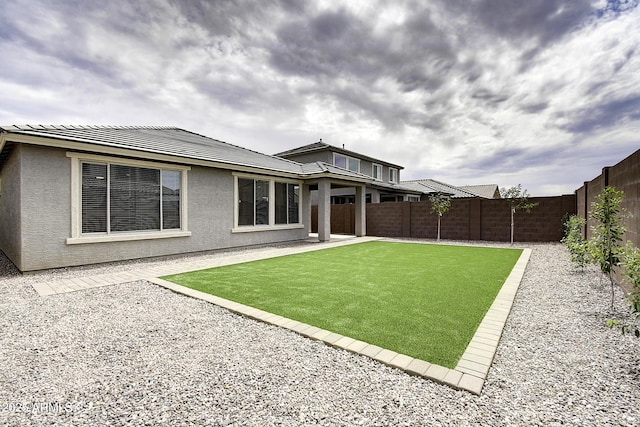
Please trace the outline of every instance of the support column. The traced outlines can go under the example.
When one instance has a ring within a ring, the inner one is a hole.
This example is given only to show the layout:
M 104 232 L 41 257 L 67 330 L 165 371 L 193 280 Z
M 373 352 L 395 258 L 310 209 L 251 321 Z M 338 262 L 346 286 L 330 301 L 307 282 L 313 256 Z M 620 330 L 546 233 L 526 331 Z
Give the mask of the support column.
M 361 237 L 366 235 L 366 186 L 362 185 L 356 187 L 355 204 L 355 233 L 357 237 Z
M 330 200 L 331 190 L 331 184 L 329 180 L 325 179 L 321 179 L 318 184 L 318 237 L 320 242 L 330 240 L 331 208 Z
M 307 236 L 311 231 L 312 218 L 311 205 L 311 192 L 309 184 L 303 184 L 301 187 L 301 193 L 300 200 L 302 204 L 302 217 L 305 229 Z

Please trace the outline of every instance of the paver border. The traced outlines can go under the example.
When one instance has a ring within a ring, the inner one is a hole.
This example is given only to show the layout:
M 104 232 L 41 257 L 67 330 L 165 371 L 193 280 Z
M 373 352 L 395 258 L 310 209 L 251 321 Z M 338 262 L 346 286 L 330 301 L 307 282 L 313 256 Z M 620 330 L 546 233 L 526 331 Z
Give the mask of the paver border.
M 409 374 L 423 377 L 459 390 L 464 390 L 476 395 L 480 395 L 495 355 L 505 325 L 532 252 L 531 248 L 525 248 L 513 268 L 484 317 L 457 365 L 453 370 L 370 344 L 310 325 L 266 312 L 258 309 L 186 287 L 155 277 L 146 279 L 155 284 L 178 293 L 212 303 L 244 316 L 293 331 L 303 336 L 323 342 L 328 345 L 371 358 L 389 366 L 405 371 Z

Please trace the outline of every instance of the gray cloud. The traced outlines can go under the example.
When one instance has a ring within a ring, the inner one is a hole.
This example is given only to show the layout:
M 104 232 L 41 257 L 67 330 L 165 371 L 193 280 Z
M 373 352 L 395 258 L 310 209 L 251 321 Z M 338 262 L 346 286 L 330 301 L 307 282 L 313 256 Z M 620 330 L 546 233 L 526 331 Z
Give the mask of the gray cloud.
M 622 123 L 640 121 L 640 93 L 634 93 L 620 99 L 616 99 L 586 108 L 580 109 L 573 113 L 569 124 L 565 125 L 563 128 L 572 133 L 590 133 L 605 128 L 612 128 Z
M 47 118 L 118 124 L 124 121 L 179 125 L 261 151 L 282 152 L 282 134 L 297 140 L 286 142 L 288 148 L 317 140 L 319 136 L 331 137 L 354 147 L 366 140 L 367 155 L 398 156 L 409 170 L 420 164 L 426 176 L 437 178 L 454 170 L 482 177 L 490 172 L 514 175 L 523 170 L 552 167 L 560 156 L 570 156 L 580 139 L 614 138 L 628 143 L 640 121 L 637 68 L 640 38 L 638 2 L 611 2 L 596 11 L 590 0 L 477 1 L 447 0 L 424 2 L 410 0 L 363 2 L 339 6 L 293 0 L 237 1 L 171 0 L 132 2 L 18 0 L 0 3 L 0 47 L 5 58 L 0 71 L 0 85 L 8 105 L 0 109 L 0 122 L 43 122 Z
M 592 2 L 588 0 L 534 0 L 523 2 L 516 2 L 509 0 L 483 0 L 471 2 L 463 0 L 445 1 L 445 5 L 455 13 L 472 16 L 475 22 L 478 22 L 482 29 L 514 42 L 532 39 L 536 39 L 541 46 L 557 40 L 571 31 L 585 20 L 590 14 L 594 13 Z

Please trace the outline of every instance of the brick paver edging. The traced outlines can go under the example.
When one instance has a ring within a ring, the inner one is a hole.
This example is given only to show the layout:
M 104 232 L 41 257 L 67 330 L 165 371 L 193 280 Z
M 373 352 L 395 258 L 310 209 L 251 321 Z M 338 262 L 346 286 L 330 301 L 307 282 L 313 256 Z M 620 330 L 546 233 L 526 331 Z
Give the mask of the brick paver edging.
M 244 316 L 288 329 L 310 338 L 321 341 L 331 346 L 369 357 L 413 375 L 421 376 L 457 389 L 464 390 L 480 395 L 497 349 L 500 338 L 531 254 L 531 249 L 523 249 L 522 253 L 481 323 L 456 367 L 451 369 L 437 365 L 329 331 L 235 302 L 157 278 L 149 278 L 151 282 L 175 292 L 212 303 Z

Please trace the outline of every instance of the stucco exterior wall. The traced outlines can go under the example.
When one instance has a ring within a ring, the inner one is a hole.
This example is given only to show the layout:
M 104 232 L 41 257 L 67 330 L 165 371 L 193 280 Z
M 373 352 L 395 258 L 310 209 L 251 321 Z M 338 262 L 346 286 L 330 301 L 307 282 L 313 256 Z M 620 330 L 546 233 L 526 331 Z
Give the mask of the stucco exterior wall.
M 19 145 L 14 147 L 9 157 L 0 169 L 0 249 L 14 264 L 18 265 L 21 261 L 21 246 L 20 233 L 21 227 L 20 204 L 20 186 L 21 170 L 20 166 L 21 156 L 21 148 Z
M 22 271 L 27 271 L 168 255 L 304 239 L 308 236 L 306 228 L 232 233 L 234 218 L 234 179 L 231 171 L 194 166 L 188 173 L 187 197 L 188 203 L 188 229 L 192 236 L 144 240 L 74 244 L 67 244 L 66 239 L 71 236 L 71 159 L 67 158 L 65 150 L 23 145 L 22 152 L 21 208 L 22 216 L 22 254 L 19 262 L 14 261 Z

